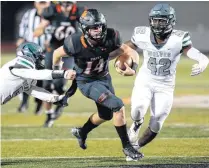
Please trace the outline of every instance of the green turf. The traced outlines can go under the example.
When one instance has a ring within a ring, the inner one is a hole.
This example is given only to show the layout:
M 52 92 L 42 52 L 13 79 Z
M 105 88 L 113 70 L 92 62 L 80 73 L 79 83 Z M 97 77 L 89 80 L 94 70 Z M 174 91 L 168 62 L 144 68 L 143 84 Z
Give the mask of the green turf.
M 33 114 L 34 106 L 33 98 L 30 98 L 30 105 L 27 113 L 15 113 L 19 102 L 18 98 L 15 98 L 2 107 L 1 120 L 1 130 L 2 140 L 1 145 L 2 159 L 2 166 L 6 168 L 65 168 L 67 167 L 72 168 L 77 167 L 81 168 L 92 167 L 139 167 L 139 165 L 151 165 L 155 167 L 172 166 L 175 168 L 186 166 L 198 168 L 205 167 L 209 167 L 209 110 L 198 108 L 173 108 L 163 127 L 162 131 L 154 141 L 141 150 L 145 155 L 145 158 L 138 162 L 125 162 L 118 137 L 111 121 L 105 123 L 89 134 L 88 147 L 86 151 L 79 149 L 77 143 L 70 133 L 70 127 L 82 125 L 88 118 L 92 112 L 96 112 L 95 104 L 91 100 L 86 99 L 78 90 L 76 94 L 70 101 L 70 106 L 64 109 L 64 113 L 58 121 L 56 121 L 53 128 L 41 128 L 45 119 L 45 115 L 36 116 Z M 182 57 L 177 69 L 176 85 L 175 96 L 186 95 L 208 95 L 209 91 L 209 80 L 208 76 L 209 72 L 209 68 L 201 75 L 194 77 L 190 77 L 191 67 L 196 62 Z M 111 62 L 110 69 L 115 89 L 117 95 L 123 99 L 126 105 L 127 126 L 131 125 L 130 110 L 130 105 L 126 100 L 130 98 L 135 77 L 124 77 L 117 74 L 113 67 Z M 15 57 L 11 54 L 3 54 L 2 59 L 2 64 Z M 149 111 L 146 116 L 145 121 L 141 131 L 145 130 L 149 121 Z

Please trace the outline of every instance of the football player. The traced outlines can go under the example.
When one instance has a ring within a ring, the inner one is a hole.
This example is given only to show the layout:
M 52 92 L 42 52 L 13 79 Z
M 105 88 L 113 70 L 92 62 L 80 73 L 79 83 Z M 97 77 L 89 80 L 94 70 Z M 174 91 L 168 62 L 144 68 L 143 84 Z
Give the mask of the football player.
M 27 10 L 24 14 L 19 25 L 19 36 L 17 40 L 16 45 L 17 47 L 21 44 L 25 42 L 33 42 L 40 45 L 44 50 L 45 52 L 45 42 L 49 40 L 51 35 L 49 34 L 43 34 L 43 35 L 36 38 L 33 37 L 33 33 L 34 29 L 38 26 L 41 21 L 41 15 L 44 9 L 45 8 L 49 7 L 50 3 L 50 1 L 35 1 L 34 4 L 34 8 Z M 23 92 L 24 93 L 20 94 L 22 98 L 21 102 L 18 108 L 19 113 L 20 112 L 24 112 L 28 107 L 28 105 L 29 95 Z M 36 106 L 35 109 L 35 114 L 39 114 L 41 113 L 42 101 L 36 98 L 35 99 Z M 38 79 L 37 84 L 38 87 L 42 87 L 43 83 L 43 81 Z
M 116 96 L 114 90 L 108 68 L 108 64 L 109 60 L 115 57 L 111 52 L 118 48 L 125 48 L 127 45 L 121 45 L 121 41 L 119 32 L 111 28 L 107 28 L 106 21 L 104 15 L 95 9 L 90 9 L 83 12 L 80 18 L 80 25 L 83 32 L 76 33 L 72 35 L 65 39 L 63 46 L 54 51 L 53 58 L 53 64 L 55 65 L 59 62 L 60 58 L 67 54 L 69 57 L 73 57 L 75 61 L 76 79 L 77 84 L 79 89 L 83 95 L 90 99 L 94 101 L 98 109 L 98 113 L 92 114 L 87 121 L 82 127 L 72 129 L 72 134 L 77 138 L 79 145 L 82 149 L 87 149 L 86 141 L 88 133 L 106 121 L 113 119 L 114 125 L 117 131 L 122 143 L 123 149 L 124 154 L 130 157 L 135 160 L 137 160 L 143 157 L 143 155 L 135 150 L 130 144 L 126 128 L 125 111 L 124 105 L 121 99 Z M 127 54 L 131 54 L 127 50 Z
M 43 51 L 41 47 L 36 44 L 31 42 L 32 43 L 24 43 L 19 46 L 16 53 L 17 57 L 11 61 L 5 64 L 0 70 L 0 98 L 1 104 L 4 104 L 17 95 L 24 92 L 33 96 L 41 100 L 49 102 L 56 102 L 62 99 L 64 95 L 58 95 L 52 94 L 44 89 L 36 86 L 37 80 L 50 80 L 60 78 L 70 79 L 74 79 L 75 75 L 76 74 L 74 70 L 70 70 L 64 71 L 66 70 L 43 70 L 44 66 L 42 62 L 44 59 Z
M 135 28 L 131 40 L 125 43 L 133 49 L 142 49 L 143 51 L 144 61 L 137 75 L 131 98 L 131 116 L 134 121 L 129 130 L 129 137 L 131 142 L 137 146 L 135 146 L 138 150 L 153 140 L 158 134 L 162 127 L 165 120 L 170 113 L 173 101 L 173 96 L 175 84 L 176 70 L 177 63 L 178 63 L 182 54 L 187 56 L 192 59 L 197 61 L 198 63 L 193 65 L 191 73 L 191 77 L 197 75 L 203 72 L 207 67 L 209 60 L 205 55 L 192 46 L 191 38 L 188 32 L 174 29 L 174 26 L 176 22 L 176 16 L 174 8 L 167 4 L 158 4 L 152 8 L 149 14 L 149 27 L 141 26 Z M 151 115 L 149 125 L 142 137 L 137 140 L 140 128 L 142 124 L 149 105 L 151 105 Z M 122 71 L 118 66 L 116 69 L 120 74 L 125 75 L 130 70 Z M 122 50 L 118 51 L 116 51 L 120 54 L 124 52 Z M 132 160 L 128 156 L 126 160 Z
M 43 16 L 43 20 L 42 21 L 38 27 L 34 32 L 34 36 L 39 36 L 43 34 L 45 31 L 46 35 L 48 33 L 52 35 L 52 37 L 47 48 L 47 51 L 45 59 L 45 65 L 47 69 L 52 69 L 52 59 L 53 51 L 59 47 L 62 46 L 66 37 L 78 31 L 77 25 L 77 21 L 78 21 L 80 16 L 84 10 L 86 8 L 82 7 L 79 7 L 76 3 L 75 1 L 61 1 L 55 4 L 53 2 L 49 7 L 45 9 L 42 15 Z M 52 109 L 52 104 L 50 103 L 45 103 L 47 112 L 46 110 L 47 117 L 44 126 L 47 127 L 51 127 L 53 124 L 55 118 L 51 116 L 59 116 L 62 110 L 62 106 L 57 106 L 55 110 Z M 51 84 L 53 83 L 55 91 L 59 94 L 63 94 L 64 92 L 64 88 L 65 80 L 63 79 L 55 79 L 57 80 L 49 81 L 44 81 L 43 87 L 47 90 L 51 92 L 52 92 Z M 64 69 L 72 69 L 74 64 L 74 63 L 70 60 L 74 58 L 66 58 L 66 57 L 63 59 L 64 63 Z M 55 68 L 59 69 L 59 65 Z M 50 28 L 46 27 L 49 26 Z

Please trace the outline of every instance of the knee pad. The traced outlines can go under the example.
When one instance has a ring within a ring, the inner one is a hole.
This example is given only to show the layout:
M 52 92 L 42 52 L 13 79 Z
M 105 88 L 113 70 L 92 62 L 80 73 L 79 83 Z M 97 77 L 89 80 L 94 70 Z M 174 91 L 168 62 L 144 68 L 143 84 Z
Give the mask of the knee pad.
M 98 98 L 97 102 L 98 102 L 104 106 L 108 108 L 113 112 L 116 112 L 120 110 L 124 105 L 121 99 L 120 99 L 110 92 L 105 93 L 101 94 L 102 95 Z
M 117 97 L 113 95 L 112 96 L 110 99 L 110 102 L 111 106 L 110 104 L 111 110 L 112 112 L 116 112 L 120 110 L 124 105 L 122 101 L 122 100 Z
M 109 111 L 105 111 L 104 113 L 99 113 L 99 117 L 104 120 L 111 120 L 113 117 L 113 113 L 110 109 Z
M 160 131 L 163 125 L 163 122 L 159 120 L 159 119 L 155 117 L 151 117 L 150 120 L 149 126 L 151 131 L 157 133 Z
M 133 121 L 138 121 L 143 120 L 144 116 L 146 113 L 145 108 L 144 110 L 143 105 L 138 105 L 140 106 L 132 107 L 131 113 L 131 117 Z

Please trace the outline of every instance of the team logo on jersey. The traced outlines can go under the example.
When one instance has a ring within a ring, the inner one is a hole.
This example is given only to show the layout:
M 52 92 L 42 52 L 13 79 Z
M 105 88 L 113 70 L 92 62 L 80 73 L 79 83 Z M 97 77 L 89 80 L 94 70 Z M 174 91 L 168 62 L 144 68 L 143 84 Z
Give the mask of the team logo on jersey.
M 148 56 L 151 57 L 167 57 L 167 58 L 171 57 L 171 53 L 168 49 L 168 51 L 146 51 L 148 52 Z

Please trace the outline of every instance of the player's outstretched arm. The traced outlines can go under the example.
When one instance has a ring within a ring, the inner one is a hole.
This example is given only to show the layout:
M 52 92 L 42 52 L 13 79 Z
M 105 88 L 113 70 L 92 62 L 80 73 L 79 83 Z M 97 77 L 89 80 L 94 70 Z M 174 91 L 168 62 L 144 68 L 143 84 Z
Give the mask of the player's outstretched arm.
M 192 68 L 191 76 L 194 76 L 199 74 L 203 72 L 206 68 L 209 62 L 209 60 L 206 55 L 205 55 L 195 48 L 191 46 L 188 47 L 183 50 L 183 53 L 189 57 L 190 58 L 194 60 L 198 61 L 198 64 L 194 64 Z
M 62 100 L 62 97 L 63 99 L 64 95 L 59 95 L 53 94 L 42 88 L 32 85 L 30 90 L 28 91 L 26 91 L 26 93 L 32 95 L 34 97 L 39 99 L 43 101 L 50 102 L 54 103 L 55 102 Z
M 22 69 L 17 68 L 13 68 L 10 72 L 16 76 L 18 76 L 24 78 L 38 80 L 51 80 L 55 79 L 64 78 L 68 80 L 73 80 L 75 78 L 76 72 L 73 70 L 46 70 L 48 69 L 42 70 L 30 69 L 20 68 Z
M 61 58 L 67 55 L 67 54 L 64 49 L 62 45 L 61 47 L 60 47 L 53 52 L 53 65 L 56 66 L 54 65 L 59 65 L 60 63 Z

